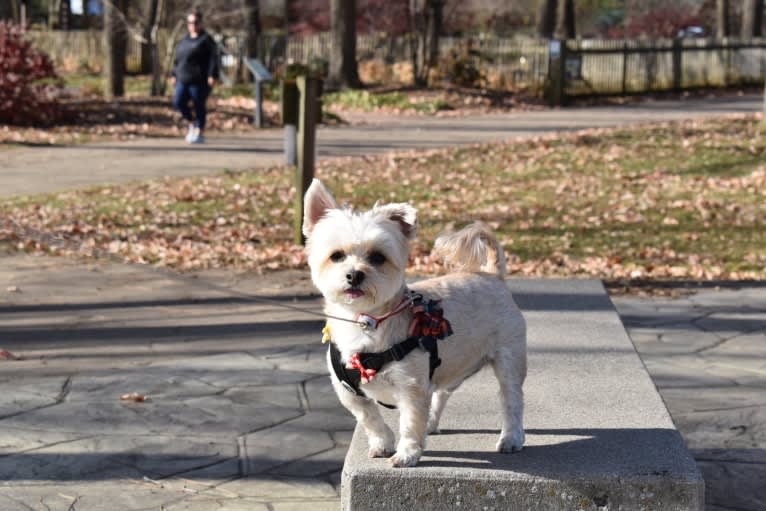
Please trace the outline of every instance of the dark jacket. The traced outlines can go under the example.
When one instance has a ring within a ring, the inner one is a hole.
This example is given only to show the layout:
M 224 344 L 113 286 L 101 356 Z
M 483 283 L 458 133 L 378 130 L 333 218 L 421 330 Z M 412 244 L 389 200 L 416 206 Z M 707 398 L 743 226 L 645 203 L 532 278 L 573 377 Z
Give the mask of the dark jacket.
M 180 83 L 196 85 L 206 83 L 208 78 L 212 77 L 217 80 L 219 76 L 218 58 L 215 43 L 211 36 L 203 30 L 194 38 L 187 34 L 179 43 L 176 50 L 175 62 L 172 74 Z

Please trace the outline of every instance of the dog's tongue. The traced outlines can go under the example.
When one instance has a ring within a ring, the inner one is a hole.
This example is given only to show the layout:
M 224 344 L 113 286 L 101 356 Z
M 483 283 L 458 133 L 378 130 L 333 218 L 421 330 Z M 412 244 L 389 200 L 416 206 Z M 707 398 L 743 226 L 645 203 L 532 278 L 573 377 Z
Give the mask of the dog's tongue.
M 354 288 L 350 288 L 345 291 L 348 296 L 352 298 L 357 298 L 365 294 L 364 293 L 361 289 Z

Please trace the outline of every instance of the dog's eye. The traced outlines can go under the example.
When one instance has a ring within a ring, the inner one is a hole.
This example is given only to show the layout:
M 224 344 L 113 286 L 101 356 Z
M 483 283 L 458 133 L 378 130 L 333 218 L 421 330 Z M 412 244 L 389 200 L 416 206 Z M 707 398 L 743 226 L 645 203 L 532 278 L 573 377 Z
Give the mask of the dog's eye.
M 377 266 L 381 265 L 386 262 L 386 257 L 382 253 L 377 251 L 372 251 L 368 256 L 368 260 L 372 265 Z
M 344 260 L 346 256 L 343 251 L 335 251 L 330 255 L 330 259 L 331 261 L 336 263 L 340 262 Z

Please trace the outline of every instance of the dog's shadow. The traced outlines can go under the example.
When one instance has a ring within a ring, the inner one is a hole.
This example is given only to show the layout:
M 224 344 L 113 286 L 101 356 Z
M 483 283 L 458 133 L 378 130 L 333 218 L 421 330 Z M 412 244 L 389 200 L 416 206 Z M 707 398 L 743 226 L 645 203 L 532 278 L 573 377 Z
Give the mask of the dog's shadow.
M 419 467 L 451 468 L 468 468 L 511 471 L 521 473 L 551 477 L 562 476 L 604 474 L 663 476 L 684 472 L 690 468 L 685 464 L 694 462 L 686 452 L 682 438 L 676 429 L 642 428 L 590 429 L 564 428 L 560 429 L 526 429 L 526 442 L 522 451 L 511 454 L 499 453 L 490 449 L 499 436 L 500 431 L 493 429 L 443 429 L 440 433 L 429 436 Z M 483 450 L 469 450 L 464 447 L 474 444 L 479 445 Z

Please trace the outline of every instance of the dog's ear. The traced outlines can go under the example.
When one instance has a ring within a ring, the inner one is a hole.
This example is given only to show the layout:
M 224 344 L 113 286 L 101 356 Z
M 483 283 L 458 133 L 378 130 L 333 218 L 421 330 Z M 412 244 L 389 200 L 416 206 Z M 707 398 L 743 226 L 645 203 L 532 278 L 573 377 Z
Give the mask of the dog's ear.
M 308 189 L 304 198 L 304 215 L 302 229 L 304 236 L 309 237 L 314 227 L 321 218 L 325 216 L 326 212 L 331 209 L 337 209 L 338 206 L 331 192 L 319 180 L 315 178 Z
M 373 209 L 374 212 L 387 218 L 399 224 L 400 228 L 406 239 L 411 240 L 414 238 L 417 232 L 417 210 L 407 203 L 392 203 L 381 205 L 376 204 Z

